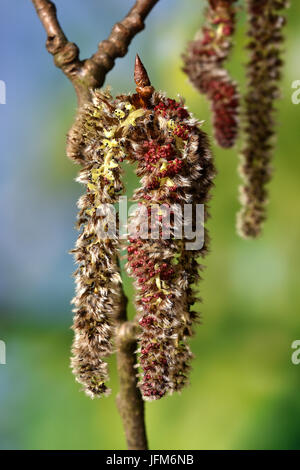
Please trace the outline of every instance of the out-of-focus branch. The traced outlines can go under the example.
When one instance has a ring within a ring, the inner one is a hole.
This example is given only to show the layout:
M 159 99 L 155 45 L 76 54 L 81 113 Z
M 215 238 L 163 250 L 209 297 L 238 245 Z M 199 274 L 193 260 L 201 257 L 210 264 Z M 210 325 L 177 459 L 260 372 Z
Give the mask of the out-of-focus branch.
M 87 59 L 81 61 L 79 58 L 79 49 L 76 44 L 68 41 L 57 19 L 55 4 L 49 0 L 32 0 L 38 15 L 44 27 L 47 34 L 47 40 L 46 45 L 48 52 L 52 54 L 54 58 L 55 65 L 60 68 L 73 84 L 77 94 L 79 107 L 90 99 L 89 90 L 101 87 L 105 80 L 106 74 L 113 68 L 116 58 L 122 57 L 127 53 L 129 45 L 137 33 L 144 29 L 145 25 L 144 22 L 147 16 L 155 5 L 160 0 L 136 0 L 135 4 L 124 19 L 120 22 L 115 24 L 108 38 L 99 43 L 97 52 Z
M 128 50 L 128 48 L 132 40 L 137 33 L 144 29 L 145 25 L 144 22 L 148 14 L 158 1 L 159 0 L 137 0 L 133 7 L 124 19 L 120 22 L 115 24 L 108 38 L 99 43 L 98 50 L 91 58 L 91 60 L 100 65 L 105 74 L 113 68 L 116 58 L 125 56 Z

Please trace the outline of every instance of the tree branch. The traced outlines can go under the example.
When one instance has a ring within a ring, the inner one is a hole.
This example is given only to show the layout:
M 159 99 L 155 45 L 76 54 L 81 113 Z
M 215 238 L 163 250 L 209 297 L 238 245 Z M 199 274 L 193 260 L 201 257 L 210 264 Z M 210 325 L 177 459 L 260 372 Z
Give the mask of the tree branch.
M 137 338 L 140 327 L 137 323 L 128 321 L 127 314 L 127 308 L 128 300 L 123 290 L 119 313 L 116 319 L 117 326 L 116 339 L 116 350 L 118 374 L 120 385 L 120 389 L 116 399 L 116 403 L 123 423 L 128 447 L 129 450 L 148 450 L 144 414 L 144 402 L 137 384 L 137 371 L 136 367 L 137 361 L 136 353 L 137 347 Z
M 100 65 L 105 74 L 113 68 L 116 58 L 125 56 L 128 50 L 129 45 L 136 34 L 144 29 L 145 25 L 144 22 L 148 14 L 158 1 L 159 0 L 137 0 L 133 7 L 124 19 L 120 22 L 115 24 L 108 38 L 99 43 L 98 50 L 92 57 L 91 60 Z
M 144 411 L 144 402 L 137 384 L 136 354 L 137 344 L 137 336 L 139 328 L 137 324 L 129 321 L 124 321 L 119 324 L 116 337 L 117 355 L 117 365 L 120 384 L 120 391 L 116 398 L 117 406 L 123 422 L 128 448 L 128 450 L 148 450 L 145 426 Z
M 47 34 L 46 47 L 49 53 L 53 55 L 55 65 L 62 70 L 65 75 L 70 79 L 76 90 L 76 86 L 83 64 L 79 59 L 79 49 L 76 44 L 69 42 L 64 33 L 57 19 L 56 11 L 56 7 L 54 3 L 48 0 L 32 0 L 34 6 Z
M 155 5 L 160 0 L 136 0 L 135 4 L 124 19 L 120 22 L 115 24 L 108 38 L 100 43 L 97 51 L 91 58 L 81 61 L 79 58 L 79 49 L 77 45 L 68 41 L 57 19 L 55 4 L 49 0 L 32 0 L 38 15 L 44 27 L 47 34 L 47 40 L 46 45 L 48 52 L 52 54 L 54 58 L 55 65 L 60 68 L 72 83 L 77 94 L 79 106 L 90 100 L 89 90 L 102 87 L 104 83 L 106 75 L 113 67 L 116 58 L 122 57 L 127 53 L 130 43 L 137 33 L 144 29 L 144 22 L 147 16 Z

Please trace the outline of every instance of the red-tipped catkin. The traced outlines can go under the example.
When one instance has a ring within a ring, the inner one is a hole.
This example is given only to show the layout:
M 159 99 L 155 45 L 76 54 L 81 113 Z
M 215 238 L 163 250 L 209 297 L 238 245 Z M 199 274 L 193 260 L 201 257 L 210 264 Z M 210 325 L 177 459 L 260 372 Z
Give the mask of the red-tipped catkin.
M 141 179 L 141 187 L 135 191 L 134 198 L 139 204 L 129 226 L 133 223 L 140 231 L 130 235 L 128 250 L 128 270 L 135 280 L 137 316 L 141 332 L 138 338 L 139 365 L 141 369 L 139 384 L 144 399 L 152 400 L 181 389 L 189 381 L 187 376 L 191 354 L 187 341 L 198 314 L 191 309 L 196 299 L 192 286 L 199 278 L 197 257 L 206 255 L 209 236 L 204 235 L 204 243 L 193 249 L 187 246 L 188 236 L 185 231 L 181 239 L 176 234 L 176 222 L 187 223 L 190 229 L 201 231 L 204 220 L 198 221 L 196 217 L 196 205 L 208 203 L 215 173 L 214 166 L 206 135 L 199 127 L 200 123 L 191 117 L 183 103 L 167 98 L 162 94 L 155 92 L 141 63 L 137 57 L 135 76 L 138 93 L 133 95 L 121 95 L 114 100 L 109 93 L 94 91 L 92 103 L 83 108 L 69 137 L 68 153 L 71 158 L 84 164 L 78 180 L 86 185 L 87 193 L 80 198 L 78 224 L 81 230 L 74 252 L 77 263 L 74 328 L 75 334 L 73 349 L 72 367 L 78 381 L 83 384 L 86 392 L 93 397 L 109 392 L 105 383 L 108 379 L 107 365 L 103 360 L 114 348 L 115 324 L 120 308 L 120 278 L 117 259 L 119 248 L 118 232 L 114 238 L 98 238 L 99 225 L 103 224 L 103 212 L 99 213 L 98 209 L 103 202 L 113 204 L 122 190 L 120 167 L 119 163 L 125 159 L 137 165 L 137 174 Z M 190 219 L 184 220 L 184 204 L 190 204 L 193 210 Z M 170 221 L 163 219 L 164 209 L 170 209 Z M 151 228 L 157 231 L 158 236 L 151 238 Z M 157 211 L 153 220 L 151 210 L 155 207 Z M 204 219 L 209 215 L 205 206 Z M 144 229 L 145 221 L 149 225 Z
M 288 2 L 284 0 L 248 0 L 249 33 L 250 41 L 247 47 L 250 51 L 250 59 L 247 67 L 248 89 L 246 96 L 245 127 L 244 125 L 245 143 L 241 158 L 240 173 L 245 183 L 240 189 L 242 208 L 238 215 L 237 226 L 239 234 L 245 238 L 255 238 L 261 233 L 262 225 L 266 218 L 266 207 L 268 196 L 266 185 L 270 181 L 272 170 L 271 162 L 273 153 L 274 119 L 274 102 L 280 95 L 278 85 L 282 65 L 281 52 L 283 39 L 282 30 L 285 20 L 280 11 L 288 6 Z
M 181 390 L 188 380 L 189 363 L 192 356 L 186 340 L 192 333 L 192 326 L 198 315 L 191 308 L 196 300 L 190 286 L 199 279 L 198 271 L 201 267 L 197 261 L 197 257 L 205 255 L 208 241 L 207 235 L 203 246 L 197 250 L 187 250 L 185 239 L 176 239 L 174 222 L 180 218 L 184 204 L 189 203 L 195 208 L 196 204 L 203 204 L 208 201 L 215 171 L 206 135 L 200 130 L 198 122 L 192 118 L 183 103 L 172 100 L 159 93 L 154 92 L 144 116 L 138 119 L 134 131 L 128 134 L 128 159 L 137 163 L 137 174 L 141 179 L 142 186 L 134 192 L 134 200 L 140 203 L 131 220 L 131 224 L 140 228 L 139 235 L 131 237 L 128 249 L 128 271 L 134 278 L 137 291 L 136 303 L 139 323 L 142 329 L 139 349 L 141 370 L 139 385 L 144 399 L 149 400 L 158 399 L 168 393 Z M 163 239 L 166 230 L 170 227 L 164 218 L 164 207 L 171 210 L 171 223 L 170 238 Z M 157 239 L 150 239 L 150 227 L 158 229 Z M 151 213 L 154 207 L 159 208 L 156 214 Z
M 213 124 L 217 143 L 224 148 L 229 148 L 234 145 L 238 131 L 238 119 L 239 97 L 237 89 L 237 85 L 230 77 L 228 73 L 224 68 L 224 61 L 227 59 L 232 46 L 232 38 L 235 28 L 235 8 L 234 4 L 237 0 L 208 0 L 209 4 L 206 14 L 206 22 L 201 31 L 197 33 L 195 40 L 190 43 L 184 57 L 184 70 L 188 76 L 191 82 L 197 90 L 206 95 L 211 103 L 213 118 Z

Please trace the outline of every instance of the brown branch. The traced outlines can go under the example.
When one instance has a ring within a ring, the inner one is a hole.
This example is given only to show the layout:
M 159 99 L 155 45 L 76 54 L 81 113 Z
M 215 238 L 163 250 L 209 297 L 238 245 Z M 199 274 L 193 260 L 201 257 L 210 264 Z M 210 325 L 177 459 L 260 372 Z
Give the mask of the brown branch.
M 46 47 L 49 53 L 53 55 L 55 65 L 62 70 L 72 83 L 77 93 L 79 103 L 81 101 L 79 77 L 84 63 L 79 60 L 79 49 L 77 45 L 68 41 L 57 19 L 56 12 L 56 7 L 54 3 L 48 0 L 32 0 L 34 6 L 47 34 Z
M 115 24 L 107 40 L 103 40 L 98 46 L 98 50 L 91 58 L 95 63 L 100 64 L 104 71 L 106 73 L 113 68 L 116 58 L 125 56 L 128 50 L 129 45 L 136 34 L 144 29 L 145 25 L 144 22 L 147 16 L 158 1 L 159 0 L 137 0 L 133 7 L 124 19 L 120 22 Z
M 145 426 L 144 411 L 144 402 L 137 384 L 136 354 L 137 344 L 138 324 L 131 322 L 125 321 L 120 323 L 116 336 L 117 356 L 117 364 L 120 386 L 120 390 L 116 400 L 118 409 L 122 419 L 127 441 L 128 450 L 148 450 Z
M 139 389 L 137 386 L 137 372 L 136 368 L 137 360 L 136 354 L 137 344 L 137 337 L 139 330 L 139 324 L 127 320 L 127 308 L 128 300 L 123 290 L 123 297 L 121 300 L 119 314 L 116 320 L 117 324 L 116 343 L 117 368 L 120 385 L 120 389 L 116 399 L 116 403 L 122 420 L 127 442 L 128 450 L 148 450 L 144 414 L 144 403 Z
M 145 25 L 144 22 L 147 16 L 155 5 L 160 0 L 136 0 L 135 4 L 124 19 L 120 22 L 115 24 L 108 38 L 100 43 L 97 51 L 91 58 L 81 61 L 79 58 L 79 49 L 76 44 L 68 41 L 57 19 L 55 4 L 49 0 L 32 0 L 38 15 L 44 27 L 47 34 L 47 40 L 46 45 L 48 52 L 54 56 L 55 65 L 60 68 L 72 83 L 77 94 L 79 106 L 90 100 L 89 89 L 100 88 L 104 83 L 106 75 L 113 67 L 116 58 L 122 57 L 127 53 L 130 43 L 137 33 L 144 29 Z

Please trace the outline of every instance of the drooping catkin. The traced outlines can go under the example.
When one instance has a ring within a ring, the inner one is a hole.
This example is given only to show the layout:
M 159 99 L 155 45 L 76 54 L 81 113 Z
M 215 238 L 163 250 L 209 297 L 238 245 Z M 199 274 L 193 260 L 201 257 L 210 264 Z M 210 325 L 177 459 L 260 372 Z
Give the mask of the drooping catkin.
M 241 157 L 240 173 L 244 183 L 240 190 L 240 197 L 242 208 L 238 215 L 237 228 L 240 235 L 245 238 L 255 238 L 261 233 L 262 225 L 266 218 L 266 206 L 268 198 L 267 183 L 271 180 L 272 168 L 272 159 L 274 148 L 273 140 L 274 132 L 274 102 L 280 95 L 278 85 L 281 73 L 282 62 L 281 53 L 283 37 L 282 30 L 285 20 L 280 11 L 288 6 L 288 2 L 284 0 L 248 0 L 249 33 L 250 41 L 247 47 L 250 51 L 250 59 L 247 66 L 248 86 L 245 102 L 246 109 L 244 130 L 245 142 Z
M 142 109 L 137 109 L 132 105 L 128 96 L 123 95 L 114 99 L 108 91 L 96 90 L 92 92 L 92 102 L 84 106 L 79 113 L 68 137 L 67 152 L 70 158 L 83 166 L 76 181 L 86 185 L 86 192 L 79 200 L 78 228 L 81 230 L 73 253 L 78 267 L 75 273 L 76 295 L 72 302 L 75 304 L 73 328 L 75 335 L 72 351 L 71 365 L 77 381 L 82 384 L 86 393 L 93 398 L 110 392 L 106 384 L 109 378 L 107 364 L 104 359 L 114 351 L 115 327 L 122 305 L 121 280 L 118 263 L 120 247 L 118 220 L 118 214 L 113 206 L 123 191 L 120 163 L 126 158 L 126 136 L 130 129 L 134 127 L 135 119 L 146 112 Z
M 93 102 L 82 110 L 69 137 L 68 152 L 70 157 L 83 164 L 78 180 L 86 185 L 87 193 L 80 198 L 78 223 L 81 230 L 74 252 L 77 263 L 74 328 L 75 332 L 72 363 L 74 373 L 88 394 L 93 397 L 109 392 L 105 383 L 108 379 L 107 366 L 104 360 L 114 349 L 115 321 L 119 314 L 121 297 L 118 263 L 119 242 L 117 229 L 113 237 L 103 237 L 103 226 L 114 217 L 113 209 L 103 209 L 103 203 L 113 204 L 122 192 L 120 162 L 125 159 L 137 165 L 137 174 L 141 179 L 141 187 L 135 191 L 134 200 L 140 203 L 128 226 L 133 223 L 140 231 L 135 235 L 130 234 L 128 252 L 128 270 L 135 280 L 137 317 L 141 330 L 138 340 L 139 365 L 141 369 L 139 384 L 144 399 L 156 399 L 174 391 L 179 391 L 187 382 L 191 353 L 186 339 L 193 334 L 192 326 L 198 315 L 192 308 L 196 298 L 192 286 L 199 278 L 198 272 L 201 267 L 196 259 L 206 254 L 208 242 L 207 232 L 202 243 L 194 249 L 189 249 L 186 244 L 188 240 L 185 231 L 182 238 L 176 236 L 176 223 L 181 222 L 184 215 L 184 205 L 189 204 L 193 210 L 186 222 L 190 228 L 202 230 L 204 219 L 196 220 L 196 204 L 206 204 L 209 199 L 215 171 L 206 135 L 199 127 L 200 123 L 190 116 L 182 102 L 176 102 L 155 91 L 144 78 L 139 81 L 139 71 L 145 71 L 137 58 L 136 72 L 137 94 L 120 96 L 115 99 L 107 92 L 96 90 L 93 94 Z M 170 221 L 164 219 L 164 208 L 169 209 Z M 159 235 L 151 239 L 152 228 Z M 153 220 L 151 214 L 154 208 L 158 209 Z M 205 219 L 209 215 L 205 206 Z
M 141 370 L 139 384 L 144 399 L 149 400 L 158 399 L 168 393 L 181 390 L 188 380 L 189 363 L 192 356 L 186 339 L 193 334 L 192 326 L 197 317 L 197 313 L 191 309 L 196 299 L 191 287 L 199 278 L 198 272 L 201 267 L 198 263 L 197 258 L 206 254 L 208 240 L 207 233 L 203 245 L 194 250 L 189 250 L 186 245 L 186 238 L 177 238 L 176 224 L 184 215 L 184 204 L 190 204 L 193 210 L 192 220 L 187 223 L 194 224 L 196 204 L 205 204 L 210 198 L 209 194 L 215 173 L 214 166 L 206 135 L 200 130 L 198 121 L 191 117 L 182 102 L 177 102 L 158 92 L 153 92 L 144 114 L 135 121 L 135 130 L 128 135 L 128 157 L 130 161 L 137 162 L 137 174 L 141 179 L 141 187 L 135 191 L 134 198 L 139 204 L 129 223 L 139 230 L 130 237 L 128 251 L 128 271 L 134 278 L 137 291 L 136 303 L 137 315 L 142 331 L 139 337 L 139 349 Z M 165 217 L 165 209 L 171 218 Z
M 224 67 L 224 61 L 228 58 L 232 45 L 232 38 L 235 28 L 235 20 L 236 8 L 234 4 L 237 0 L 208 0 L 209 4 L 206 13 L 206 21 L 203 27 L 196 35 L 195 40 L 190 43 L 184 56 L 184 70 L 188 76 L 191 82 L 197 90 L 206 95 L 211 103 L 213 118 L 213 124 L 217 143 L 224 148 L 229 148 L 233 146 L 237 136 L 239 124 L 238 119 L 239 97 L 236 83 L 230 78 L 229 74 Z
M 121 307 L 120 275 L 118 265 L 119 244 L 117 223 L 113 206 L 123 188 L 121 180 L 120 162 L 124 159 L 122 145 L 114 138 L 119 122 L 116 106 L 109 94 L 96 90 L 93 94 L 93 102 L 80 111 L 69 138 L 68 155 L 76 161 L 83 163 L 83 167 L 76 180 L 86 186 L 86 192 L 78 201 L 79 212 L 78 219 L 79 236 L 73 251 L 78 268 L 75 273 L 76 290 L 73 328 L 75 335 L 72 351 L 73 355 L 71 363 L 77 381 L 82 384 L 85 391 L 91 398 L 109 393 L 106 383 L 108 379 L 108 366 L 103 359 L 112 353 L 115 321 Z M 112 227 L 116 224 L 116 231 L 106 235 L 108 222 Z

